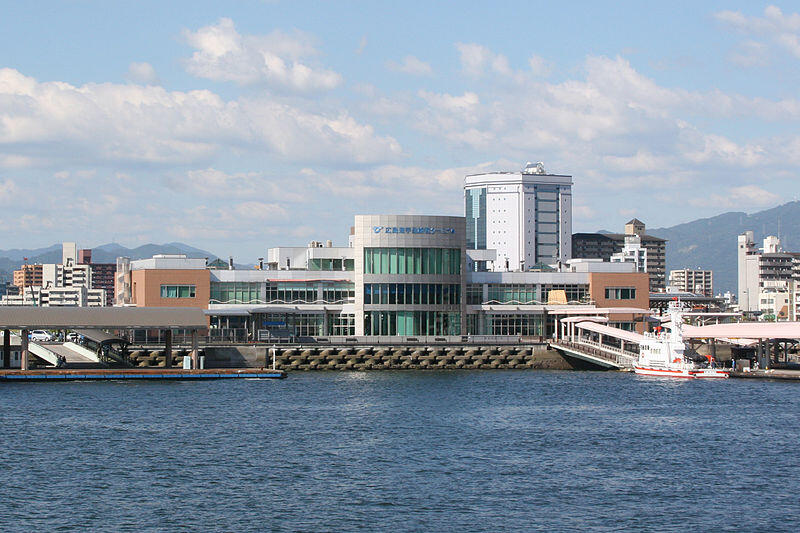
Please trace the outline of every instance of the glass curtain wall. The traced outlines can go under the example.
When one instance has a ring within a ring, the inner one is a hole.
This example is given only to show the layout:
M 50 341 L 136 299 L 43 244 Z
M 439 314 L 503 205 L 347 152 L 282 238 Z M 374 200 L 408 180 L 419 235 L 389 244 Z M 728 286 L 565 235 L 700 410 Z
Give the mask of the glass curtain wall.
M 404 336 L 413 335 L 436 336 L 451 336 L 460 335 L 460 313 L 454 313 L 438 311 L 365 311 L 364 317 L 365 321 L 365 335 L 380 336 Z
M 364 274 L 413 274 L 417 275 L 428 274 L 461 275 L 461 251 L 457 248 L 364 248 Z

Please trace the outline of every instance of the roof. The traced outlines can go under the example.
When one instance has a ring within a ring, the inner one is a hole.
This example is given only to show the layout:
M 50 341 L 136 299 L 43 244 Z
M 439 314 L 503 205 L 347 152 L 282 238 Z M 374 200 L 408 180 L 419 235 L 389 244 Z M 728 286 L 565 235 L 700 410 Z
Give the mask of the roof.
M 628 225 L 633 224 L 636 225 L 640 225 L 644 226 L 644 223 L 636 218 L 634 218 L 632 219 L 625 224 Z
M 618 338 L 628 342 L 640 343 L 646 340 L 646 337 L 637 333 L 588 321 L 576 323 L 575 328 L 594 332 L 601 334 Z
M 624 241 L 626 234 L 614 233 L 573 233 L 573 240 L 577 238 L 586 239 Z M 641 237 L 643 244 L 645 240 L 649 241 L 666 242 L 668 240 L 647 234 L 643 234 Z
M 683 326 L 683 338 L 719 338 L 742 339 L 800 339 L 800 322 L 751 322 L 747 323 L 719 324 L 704 326 Z
M 207 322 L 202 308 L 113 307 L 110 308 L 9 306 L 0 307 L 0 328 L 18 329 L 29 328 L 57 329 L 140 328 L 172 328 L 203 329 L 207 327 Z
M 117 336 L 111 335 L 102 330 L 98 329 L 76 329 L 75 332 L 76 333 L 99 343 L 102 343 L 108 341 L 125 341 Z

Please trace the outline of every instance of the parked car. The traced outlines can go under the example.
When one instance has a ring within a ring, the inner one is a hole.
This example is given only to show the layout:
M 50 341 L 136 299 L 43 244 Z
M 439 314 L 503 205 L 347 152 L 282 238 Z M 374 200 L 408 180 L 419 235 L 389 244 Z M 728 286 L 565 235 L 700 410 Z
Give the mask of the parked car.
M 66 339 L 66 340 L 74 343 L 78 343 L 80 339 L 80 335 L 75 332 L 71 332 L 67 334 Z
M 36 342 L 48 342 L 53 340 L 55 338 L 51 334 L 46 331 L 42 330 L 32 330 L 29 335 L 29 339 Z

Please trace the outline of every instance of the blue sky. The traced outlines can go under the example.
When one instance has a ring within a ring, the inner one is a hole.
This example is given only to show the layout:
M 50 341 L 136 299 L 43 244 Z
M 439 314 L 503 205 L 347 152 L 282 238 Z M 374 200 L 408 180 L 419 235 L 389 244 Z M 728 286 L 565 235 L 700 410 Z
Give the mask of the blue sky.
M 291 2 L 269 1 L 207 2 L 30 2 L 0 2 L 0 217 L 5 237 L 2 248 L 48 245 L 64 239 L 89 247 L 114 240 L 129 247 L 149 242 L 182 241 L 243 262 L 263 255 L 266 247 L 329 239 L 343 245 L 354 213 L 397 213 L 462 214 L 462 177 L 474 171 L 519 169 L 528 161 L 543 161 L 549 171 L 574 175 L 574 226 L 577 231 L 616 230 L 633 215 L 656 228 L 732 210 L 756 211 L 798 198 L 800 157 L 800 9 L 791 3 L 722 2 L 568 2 Z

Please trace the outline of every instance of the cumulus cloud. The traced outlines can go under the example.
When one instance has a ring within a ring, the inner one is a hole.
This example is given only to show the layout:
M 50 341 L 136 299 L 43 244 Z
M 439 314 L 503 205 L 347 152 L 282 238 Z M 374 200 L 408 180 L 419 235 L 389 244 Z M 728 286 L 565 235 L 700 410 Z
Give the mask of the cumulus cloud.
M 387 62 L 387 68 L 390 70 L 418 76 L 424 76 L 431 75 L 433 72 L 432 67 L 427 63 L 411 55 L 408 55 L 399 63 L 392 61 Z
M 159 85 L 160 81 L 156 72 L 153 66 L 146 62 L 132 62 L 129 66 L 126 79 L 134 83 L 149 85 Z
M 762 208 L 772 206 L 777 204 L 781 201 L 781 197 L 756 185 L 746 185 L 730 188 L 726 194 L 712 194 L 698 198 L 691 199 L 690 203 L 695 206 L 702 207 L 708 206 L 726 208 Z
M 288 34 L 278 30 L 266 35 L 240 35 L 231 19 L 223 18 L 215 25 L 203 27 L 194 32 L 185 29 L 184 34 L 185 41 L 196 50 L 185 63 L 187 71 L 192 75 L 217 81 L 229 81 L 244 85 L 264 83 L 278 89 L 295 92 L 305 92 L 331 90 L 341 84 L 342 76 L 334 71 L 310 65 L 306 60 L 318 54 L 311 37 L 307 34 L 299 32 Z
M 507 87 L 500 91 L 486 90 L 456 95 L 419 91 L 416 110 L 409 114 L 413 127 L 431 136 L 482 152 L 500 153 L 523 160 L 544 153 L 570 166 L 580 165 L 582 169 L 630 174 L 677 175 L 690 168 L 742 168 L 786 162 L 791 155 L 792 136 L 779 143 L 774 138 L 768 141 L 738 140 L 716 133 L 703 132 L 689 120 L 698 116 L 737 119 L 747 118 L 788 123 L 800 120 L 800 103 L 797 99 L 771 100 L 724 93 L 718 91 L 700 92 L 664 87 L 635 70 L 626 59 L 589 56 L 584 65 L 585 78 L 552 83 L 532 80 L 524 85 Z M 481 50 L 475 53 L 484 59 L 473 63 L 486 65 L 495 54 Z
M 764 9 L 763 16 L 748 16 L 739 11 L 722 11 L 715 14 L 717 20 L 745 35 L 757 36 L 770 42 L 775 46 L 796 58 L 800 58 L 800 13 L 785 14 L 778 6 L 770 5 Z M 763 54 L 763 50 L 757 50 L 753 47 L 766 46 L 762 42 L 750 41 L 745 46 L 744 56 L 734 54 L 731 60 L 742 66 L 751 66 L 741 63 L 753 60 L 753 53 Z
M 40 82 L 13 69 L 0 69 L 0 157 L 26 157 L 42 162 L 83 160 L 172 164 L 196 162 L 207 159 L 225 147 L 274 155 L 289 161 L 295 160 L 358 164 L 384 162 L 398 156 L 402 150 L 394 138 L 377 135 L 373 127 L 359 122 L 343 110 L 326 113 L 313 113 L 265 96 L 226 101 L 211 91 L 203 90 L 185 92 L 168 91 L 161 87 L 104 83 L 75 86 L 61 82 Z

